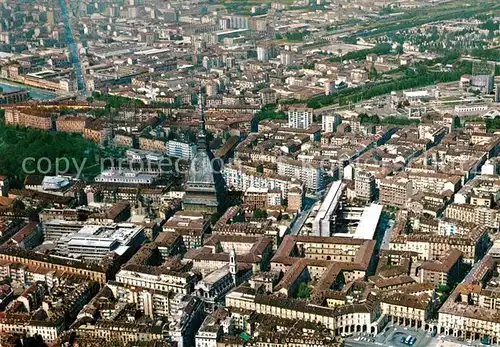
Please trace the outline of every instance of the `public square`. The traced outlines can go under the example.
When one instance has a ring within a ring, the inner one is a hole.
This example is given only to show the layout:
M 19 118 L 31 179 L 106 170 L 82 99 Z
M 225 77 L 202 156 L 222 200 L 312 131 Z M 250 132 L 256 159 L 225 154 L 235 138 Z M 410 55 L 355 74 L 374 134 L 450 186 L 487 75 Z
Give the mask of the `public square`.
M 390 325 L 383 329 L 382 332 L 374 337 L 367 334 L 356 334 L 345 339 L 345 346 L 348 347 L 384 346 L 391 347 L 408 347 L 409 345 L 400 341 L 402 337 L 406 338 L 411 335 L 416 338 L 416 340 L 412 347 L 449 347 L 472 346 L 484 346 L 480 341 L 460 340 L 455 337 L 442 335 L 432 336 L 430 332 L 425 332 L 422 330 L 400 326 L 394 326 Z

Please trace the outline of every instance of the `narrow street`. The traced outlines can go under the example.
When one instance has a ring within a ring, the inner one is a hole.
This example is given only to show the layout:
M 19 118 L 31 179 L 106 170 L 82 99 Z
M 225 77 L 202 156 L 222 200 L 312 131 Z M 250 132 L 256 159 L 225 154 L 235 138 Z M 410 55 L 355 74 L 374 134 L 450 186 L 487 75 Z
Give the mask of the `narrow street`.
M 311 198 L 306 198 L 304 202 L 304 210 L 300 213 L 290 231 L 290 235 L 294 236 L 297 235 L 307 219 L 309 215 L 312 208 L 316 202 L 316 201 L 318 201 Z

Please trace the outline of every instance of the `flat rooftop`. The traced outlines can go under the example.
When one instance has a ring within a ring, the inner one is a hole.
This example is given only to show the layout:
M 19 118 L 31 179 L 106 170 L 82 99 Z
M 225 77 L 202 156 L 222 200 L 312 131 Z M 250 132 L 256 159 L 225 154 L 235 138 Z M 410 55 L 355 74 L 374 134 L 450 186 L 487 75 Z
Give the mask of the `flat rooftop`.
M 382 213 L 383 206 L 378 204 L 371 204 L 370 206 L 366 207 L 363 213 L 360 221 L 356 229 L 356 231 L 353 237 L 360 239 L 373 239 L 379 221 Z

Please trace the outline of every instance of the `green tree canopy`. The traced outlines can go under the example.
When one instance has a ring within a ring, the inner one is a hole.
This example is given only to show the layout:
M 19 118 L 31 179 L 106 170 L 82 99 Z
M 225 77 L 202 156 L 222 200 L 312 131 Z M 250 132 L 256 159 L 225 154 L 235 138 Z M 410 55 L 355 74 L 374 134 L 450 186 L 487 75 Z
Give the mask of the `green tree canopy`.
M 310 297 L 312 291 L 310 286 L 305 282 L 301 282 L 298 288 L 297 294 L 297 298 L 306 299 Z
M 267 212 L 258 208 L 256 208 L 253 213 L 253 217 L 256 218 L 262 219 L 267 217 Z

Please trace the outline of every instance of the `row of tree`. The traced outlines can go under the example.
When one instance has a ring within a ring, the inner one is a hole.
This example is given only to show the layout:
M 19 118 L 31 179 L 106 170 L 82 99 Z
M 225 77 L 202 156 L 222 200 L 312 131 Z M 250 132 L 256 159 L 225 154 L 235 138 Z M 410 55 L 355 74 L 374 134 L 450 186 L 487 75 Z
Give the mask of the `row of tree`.
M 387 43 L 381 43 L 370 49 L 365 49 L 357 51 L 353 51 L 341 56 L 333 57 L 328 60 L 331 62 L 340 62 L 344 60 L 364 60 L 368 54 L 373 54 L 382 55 L 391 53 L 392 48 L 391 44 Z
M 124 106 L 132 106 L 134 105 L 141 106 L 145 104 L 142 101 L 125 97 L 112 95 L 98 92 L 93 92 L 91 97 L 87 98 L 90 103 L 94 100 L 105 101 L 108 107 L 115 108 L 120 108 Z
M 384 25 L 381 25 L 369 31 L 368 30 L 361 34 L 361 36 L 373 36 L 394 31 L 417 27 L 424 24 L 432 22 L 442 21 L 460 18 L 473 18 L 476 14 L 483 13 L 487 10 L 493 10 L 493 8 L 498 9 L 500 5 L 489 2 L 485 2 L 483 3 L 478 3 L 473 6 L 467 8 L 461 7 L 451 9 L 443 7 L 442 9 L 435 9 L 432 11 L 420 11 L 422 10 L 409 11 L 394 23 L 388 23 Z
M 324 95 L 313 98 L 308 102 L 308 107 L 319 108 L 336 104 L 342 105 L 346 105 L 389 93 L 393 91 L 397 91 L 420 87 L 459 80 L 462 75 L 472 73 L 472 66 L 470 62 L 462 62 L 457 68 L 450 72 L 442 71 L 428 71 L 425 66 L 420 66 L 413 72 L 398 80 L 374 84 L 366 85 L 354 88 L 345 89 L 330 95 Z
M 259 121 L 267 119 L 271 119 L 275 120 L 280 119 L 287 119 L 287 115 L 284 112 L 276 110 L 276 105 L 270 104 L 265 106 L 257 113 L 255 117 L 257 121 Z
M 402 125 L 400 126 L 406 125 L 419 124 L 419 120 L 391 116 L 387 117 L 381 118 L 377 115 L 372 115 L 372 116 L 365 114 L 360 114 L 360 123 L 363 124 L 376 124 L 385 125 L 383 124 L 390 125 Z

